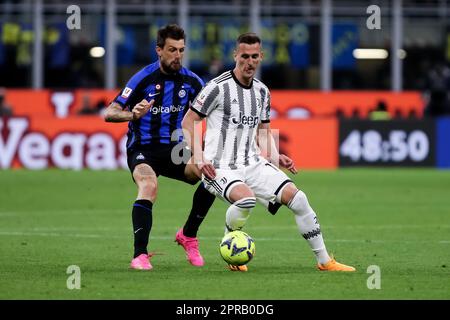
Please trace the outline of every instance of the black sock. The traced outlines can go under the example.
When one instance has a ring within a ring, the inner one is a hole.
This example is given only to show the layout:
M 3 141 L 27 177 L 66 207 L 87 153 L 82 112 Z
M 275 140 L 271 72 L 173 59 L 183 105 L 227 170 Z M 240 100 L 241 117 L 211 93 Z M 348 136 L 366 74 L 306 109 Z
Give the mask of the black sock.
M 192 208 L 190 212 L 189 216 L 183 228 L 183 234 L 188 237 L 196 237 L 200 225 L 204 219 L 213 203 L 215 199 L 215 196 L 206 190 L 203 184 L 204 183 L 200 183 L 195 192 L 193 197 L 193 201 Z
M 135 200 L 132 211 L 132 218 L 134 238 L 134 258 L 142 254 L 148 254 L 147 248 L 149 237 L 150 232 L 152 225 L 152 203 L 148 200 Z

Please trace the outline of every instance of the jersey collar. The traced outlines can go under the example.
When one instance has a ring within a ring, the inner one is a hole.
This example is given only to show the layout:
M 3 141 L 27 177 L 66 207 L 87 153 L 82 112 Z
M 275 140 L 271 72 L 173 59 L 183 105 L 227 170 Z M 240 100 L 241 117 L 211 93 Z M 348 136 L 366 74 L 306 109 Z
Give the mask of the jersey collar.
M 251 89 L 253 84 L 253 78 L 249 86 L 247 86 L 243 84 L 238 80 L 233 71 L 232 69 L 231 71 L 230 71 L 233 78 L 238 85 L 245 89 Z

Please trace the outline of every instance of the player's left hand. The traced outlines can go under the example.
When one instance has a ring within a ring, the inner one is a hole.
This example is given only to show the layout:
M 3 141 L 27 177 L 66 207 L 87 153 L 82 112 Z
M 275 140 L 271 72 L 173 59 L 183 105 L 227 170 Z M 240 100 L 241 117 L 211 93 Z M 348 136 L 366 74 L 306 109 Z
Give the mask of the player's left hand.
M 283 167 L 289 170 L 291 173 L 296 174 L 298 172 L 296 168 L 293 160 L 287 156 L 283 154 L 280 154 L 279 158 L 280 164 Z
M 141 118 L 147 113 L 154 103 L 155 102 L 154 99 L 149 102 L 145 99 L 142 100 L 142 101 L 135 105 L 131 112 L 132 112 L 132 118 L 133 120 L 137 120 Z
M 207 161 L 208 160 L 204 160 L 201 162 L 197 163 L 197 166 L 202 173 L 209 179 L 215 179 L 216 175 L 216 172 L 214 167 L 211 162 Z

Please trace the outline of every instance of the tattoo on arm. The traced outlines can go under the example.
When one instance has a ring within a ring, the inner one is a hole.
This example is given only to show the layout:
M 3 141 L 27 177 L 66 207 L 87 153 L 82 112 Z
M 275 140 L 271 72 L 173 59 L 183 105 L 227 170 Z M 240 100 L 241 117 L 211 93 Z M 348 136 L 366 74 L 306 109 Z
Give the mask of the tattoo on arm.
M 108 108 L 106 110 L 105 115 L 104 117 L 106 122 L 122 122 L 129 121 L 133 120 L 133 113 L 129 111 L 125 110 L 123 110 L 121 106 L 118 103 L 112 102 Z

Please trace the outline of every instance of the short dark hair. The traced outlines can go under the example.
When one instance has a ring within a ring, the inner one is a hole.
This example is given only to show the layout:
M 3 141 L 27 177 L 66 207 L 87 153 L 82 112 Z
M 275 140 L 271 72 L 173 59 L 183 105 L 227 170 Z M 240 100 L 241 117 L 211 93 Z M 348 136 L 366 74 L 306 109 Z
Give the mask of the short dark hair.
M 261 41 L 260 37 L 255 33 L 250 32 L 242 34 L 237 38 L 236 45 L 237 46 L 242 43 L 248 44 L 252 44 L 257 43 L 261 44 Z
M 159 29 L 157 35 L 157 46 L 161 48 L 163 48 L 165 44 L 167 38 L 170 38 L 176 40 L 181 40 L 181 39 L 185 40 L 186 38 L 184 30 L 176 24 L 170 24 Z

